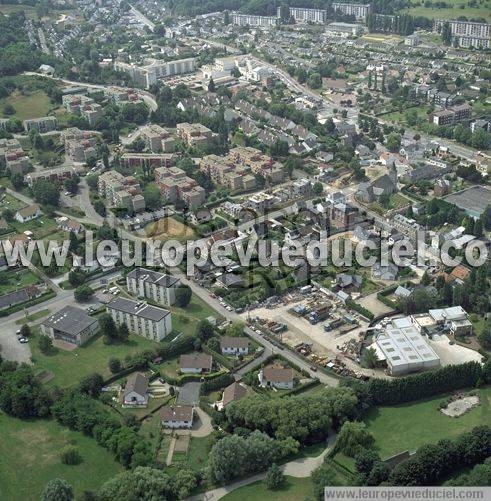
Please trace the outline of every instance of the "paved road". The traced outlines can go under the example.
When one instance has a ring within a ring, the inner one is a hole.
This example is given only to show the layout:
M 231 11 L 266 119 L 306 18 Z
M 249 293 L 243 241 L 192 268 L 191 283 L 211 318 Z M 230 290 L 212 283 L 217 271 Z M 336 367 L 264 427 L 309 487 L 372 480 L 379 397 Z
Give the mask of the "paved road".
M 329 437 L 326 448 L 318 457 L 297 459 L 287 463 L 282 466 L 282 470 L 285 475 L 300 478 L 305 478 L 311 476 L 312 472 L 322 464 L 326 455 L 333 445 L 337 436 L 334 434 Z M 264 479 L 267 474 L 263 472 L 216 489 L 211 490 L 201 494 L 188 498 L 189 501 L 217 501 L 229 493 L 239 488 Z

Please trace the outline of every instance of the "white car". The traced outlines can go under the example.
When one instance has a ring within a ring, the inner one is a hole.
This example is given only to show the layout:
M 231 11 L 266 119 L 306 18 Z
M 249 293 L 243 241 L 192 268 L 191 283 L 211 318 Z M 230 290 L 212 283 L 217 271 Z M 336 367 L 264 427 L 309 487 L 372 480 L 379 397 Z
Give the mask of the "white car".
M 22 337 L 20 339 L 19 337 L 19 342 L 23 344 L 27 343 L 30 341 L 26 338 Z

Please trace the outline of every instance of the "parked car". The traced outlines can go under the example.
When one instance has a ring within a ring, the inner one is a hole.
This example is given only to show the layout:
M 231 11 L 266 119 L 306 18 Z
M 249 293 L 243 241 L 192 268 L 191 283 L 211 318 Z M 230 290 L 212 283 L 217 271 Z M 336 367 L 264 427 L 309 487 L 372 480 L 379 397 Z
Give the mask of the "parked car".
M 22 337 L 20 339 L 19 337 L 19 342 L 23 344 L 27 343 L 30 341 L 26 338 Z

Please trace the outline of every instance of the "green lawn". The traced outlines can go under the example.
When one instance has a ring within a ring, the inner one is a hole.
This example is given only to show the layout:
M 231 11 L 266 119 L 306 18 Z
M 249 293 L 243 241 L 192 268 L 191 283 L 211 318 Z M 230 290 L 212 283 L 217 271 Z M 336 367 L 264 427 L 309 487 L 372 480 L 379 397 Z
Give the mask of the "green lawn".
M 131 335 L 127 343 L 119 344 L 105 345 L 100 335 L 83 346 L 71 351 L 57 349 L 53 355 L 45 355 L 40 352 L 37 337 L 39 333 L 34 335 L 30 343 L 33 361 L 36 369 L 50 371 L 55 377 L 49 381 L 49 385 L 56 384 L 63 387 L 73 385 L 83 377 L 94 372 L 98 372 L 105 376 L 111 376 L 107 366 L 109 358 L 117 358 L 124 360 L 125 356 L 134 354 L 143 350 L 156 348 L 157 344 L 140 336 Z M 33 328 L 34 332 L 39 331 L 39 329 Z
M 57 105 L 53 104 L 51 100 L 44 91 L 39 90 L 25 95 L 18 92 L 17 91 L 7 97 L 0 100 L 0 113 L 3 118 L 9 118 L 9 115 L 4 114 L 4 106 L 9 104 L 14 107 L 15 112 L 14 116 L 21 120 L 40 117 L 47 116 L 50 111 L 58 107 Z
M 22 501 L 39 500 L 46 483 L 53 478 L 62 478 L 72 485 L 77 499 L 81 499 L 84 490 L 95 490 L 123 469 L 115 460 L 112 454 L 98 445 L 94 439 L 62 427 L 55 422 L 46 420 L 24 421 L 0 414 L 0 494 L 0 499 L 13 501 L 17 500 Z M 71 466 L 62 464 L 59 457 L 60 449 L 69 444 L 77 447 L 83 459 L 82 464 Z
M 5 193 L 1 200 L 2 209 L 8 208 L 14 211 L 16 211 L 26 206 L 26 204 L 18 199 L 7 193 Z
M 39 278 L 32 272 L 28 270 L 24 270 L 22 271 L 6 272 L 2 272 L 3 278 L 5 281 L 5 283 L 0 284 L 0 296 L 16 290 L 22 289 L 30 285 L 36 284 L 39 282 Z
M 461 16 L 466 16 L 468 19 L 473 18 L 484 18 L 488 23 L 491 22 L 491 2 L 487 1 L 475 8 L 468 6 L 468 2 L 465 0 L 446 0 L 446 3 L 450 3 L 454 4 L 453 8 L 446 8 L 440 9 L 432 7 L 427 8 L 421 5 L 419 5 L 405 10 L 403 11 L 414 16 L 423 16 L 432 19 L 456 19 Z M 464 9 L 460 7 L 464 5 Z
M 439 411 L 438 406 L 440 402 L 446 399 L 448 395 L 442 395 L 434 398 L 411 404 L 379 408 L 371 410 L 365 420 L 368 430 L 373 434 L 378 451 L 383 459 L 387 458 L 397 453 L 407 450 L 414 450 L 426 443 L 434 443 L 441 439 L 453 437 L 476 426 L 484 424 L 491 424 L 491 386 L 480 390 L 481 404 L 459 418 L 448 417 Z
M 297 478 L 286 476 L 283 484 L 279 489 L 272 491 L 267 489 L 264 481 L 259 481 L 235 490 L 223 497 L 223 501 L 260 501 L 267 499 L 270 501 L 295 501 L 305 499 L 314 499 L 313 486 L 310 478 Z

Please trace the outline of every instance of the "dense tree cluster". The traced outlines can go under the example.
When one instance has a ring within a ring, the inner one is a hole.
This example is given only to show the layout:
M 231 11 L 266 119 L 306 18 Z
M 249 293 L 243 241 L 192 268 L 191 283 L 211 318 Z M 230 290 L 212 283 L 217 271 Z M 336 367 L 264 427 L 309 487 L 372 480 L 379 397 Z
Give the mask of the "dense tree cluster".
M 491 458 L 487 458 L 485 462 L 481 464 L 477 464 L 474 468 L 467 473 L 460 476 L 456 479 L 452 480 L 447 483 L 448 485 L 459 486 L 487 486 L 491 485 Z
M 117 460 L 126 467 L 146 466 L 151 463 L 152 457 L 149 443 L 139 435 L 133 428 L 123 425 L 108 411 L 102 408 L 100 403 L 77 390 L 71 390 L 62 395 L 52 406 L 52 413 L 55 419 L 62 425 L 74 430 L 80 431 L 95 438 L 99 444 L 113 452 Z
M 259 430 L 277 438 L 292 437 L 303 444 L 316 443 L 326 438 L 331 427 L 335 428 L 345 421 L 356 416 L 357 410 L 357 397 L 351 389 L 345 388 L 337 388 L 335 389 L 328 389 L 316 395 L 304 396 L 293 396 L 287 399 L 280 399 L 266 400 L 258 396 L 245 397 L 228 406 L 226 410 L 226 417 L 231 428 L 240 427 Z

